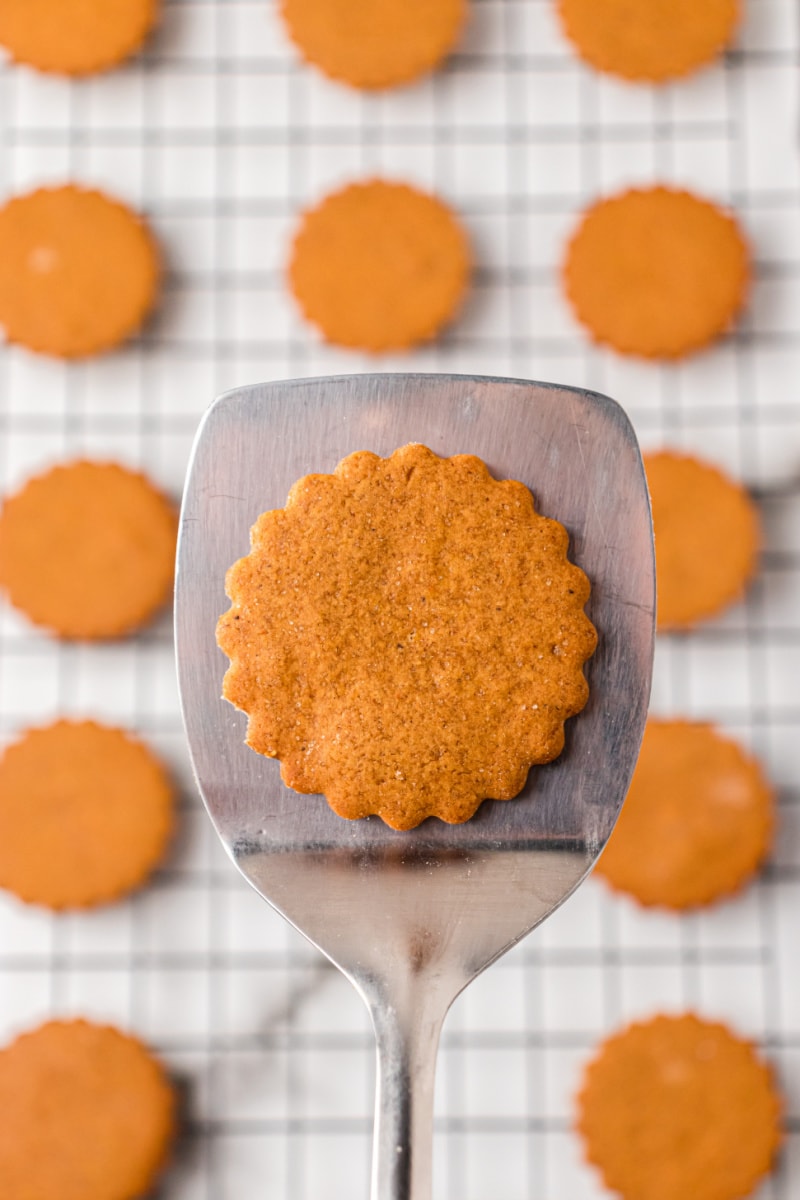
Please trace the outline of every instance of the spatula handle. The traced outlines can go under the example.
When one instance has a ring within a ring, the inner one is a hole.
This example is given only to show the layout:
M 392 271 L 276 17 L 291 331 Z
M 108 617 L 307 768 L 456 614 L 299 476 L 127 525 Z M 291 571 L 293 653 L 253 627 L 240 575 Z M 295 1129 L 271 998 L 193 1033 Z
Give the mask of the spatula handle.
M 377 1043 L 377 1079 L 371 1191 L 371 1200 L 431 1200 L 434 1085 L 436 1056 L 442 1024 L 447 1006 L 420 981 L 398 1005 L 395 996 L 370 1005 Z

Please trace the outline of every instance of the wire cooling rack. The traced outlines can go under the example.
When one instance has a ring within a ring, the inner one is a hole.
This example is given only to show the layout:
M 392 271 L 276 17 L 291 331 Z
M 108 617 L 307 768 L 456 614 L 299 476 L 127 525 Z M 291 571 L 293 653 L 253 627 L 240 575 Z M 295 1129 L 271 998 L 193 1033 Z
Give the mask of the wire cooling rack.
M 774 858 L 760 881 L 731 903 L 681 919 L 641 912 L 592 880 L 550 921 L 470 987 L 448 1018 L 440 1058 L 436 1114 L 435 1195 L 456 1200 L 590 1200 L 603 1194 L 571 1131 L 571 1102 L 581 1066 L 600 1037 L 631 1017 L 692 1007 L 756 1039 L 778 1069 L 788 1099 L 786 1152 L 759 1200 L 789 1200 L 800 1193 L 800 178 L 797 14 L 792 0 L 749 0 L 740 42 L 723 64 L 662 90 L 618 85 L 580 66 L 558 31 L 551 0 L 473 0 L 469 32 L 445 70 L 412 88 L 375 97 L 352 94 L 297 62 L 269 0 L 166 0 L 163 26 L 143 58 L 116 73 L 74 84 L 0 67 L 0 189 L 6 194 L 69 177 L 109 189 L 147 212 L 164 244 L 168 271 L 162 310 L 138 342 L 104 359 L 65 366 L 12 349 L 0 350 L 0 469 L 4 491 L 57 459 L 88 453 L 140 465 L 178 496 L 193 431 L 205 404 L 226 387 L 263 380 L 375 368 L 375 362 L 322 347 L 299 320 L 283 289 L 282 267 L 296 211 L 344 180 L 377 173 L 431 187 L 453 203 L 472 233 L 479 267 L 463 318 L 442 341 L 417 353 L 380 360 L 380 368 L 503 374 L 592 386 L 625 403 L 645 446 L 672 445 L 696 450 L 744 478 L 760 498 L 766 527 L 763 569 L 746 602 L 696 633 L 659 639 L 653 709 L 716 720 L 760 754 L 779 790 L 780 827 Z M 373 1042 L 361 1003 L 346 983 L 240 881 L 223 856 L 192 787 L 180 726 L 167 619 L 132 641 L 103 647 L 59 646 L 4 609 L 0 615 L 0 723 L 3 740 L 63 713 L 125 723 L 163 752 L 182 784 L 182 831 L 172 857 L 148 891 L 99 913 L 55 917 L 0 898 L 0 1036 L 2 1040 L 52 1014 L 85 1015 L 133 1029 L 158 1049 L 184 1086 L 187 1128 L 162 1200 L 342 1200 L 367 1193 L 373 1074 Z M 758 267 L 749 313 L 735 334 L 716 349 L 677 367 L 637 364 L 590 347 L 569 316 L 556 282 L 564 239 L 586 201 L 625 185 L 658 180 L 681 183 L 736 207 L 752 239 Z

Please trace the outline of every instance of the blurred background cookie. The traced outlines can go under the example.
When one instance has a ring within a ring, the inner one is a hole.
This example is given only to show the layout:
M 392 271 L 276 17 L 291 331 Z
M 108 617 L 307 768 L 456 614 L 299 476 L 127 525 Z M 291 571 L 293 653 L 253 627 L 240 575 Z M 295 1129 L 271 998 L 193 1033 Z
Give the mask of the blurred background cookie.
M 176 1106 L 174 1091 L 163 1068 L 140 1041 L 113 1028 L 81 1021 L 52 1021 L 19 1037 L 0 1052 L 0 1192 L 5 1200 L 130 1200 L 149 1194 L 166 1161 L 175 1134 Z
M 56 909 L 86 907 L 110 901 L 142 884 L 163 857 L 174 826 L 174 792 L 165 768 L 145 745 L 122 730 L 91 722 L 60 721 L 47 727 L 29 730 L 0 756 L 0 885 L 25 901 Z
M 759 1058 L 752 1044 L 736 1036 L 723 1025 L 686 1015 L 656 1017 L 647 1022 L 634 1024 L 605 1040 L 586 1069 L 577 1103 L 577 1125 L 588 1161 L 599 1170 L 607 1188 L 624 1200 L 742 1200 L 769 1171 L 782 1138 L 781 1119 L 783 1105 L 770 1067 Z
M 616 889 L 628 893 L 644 904 L 680 909 L 708 903 L 737 891 L 755 873 L 769 851 L 774 825 L 774 794 L 757 762 L 736 743 L 706 724 L 680 720 L 666 721 L 651 719 L 647 725 L 637 767 L 617 824 L 595 870 Z
M 98 191 L 67 185 L 42 189 L 12 198 L 0 210 L 0 322 L 8 340 L 38 352 L 66 358 L 81 357 L 109 350 L 137 331 L 155 304 L 160 274 L 159 254 L 151 233 L 140 217 L 129 208 Z
M 712 464 L 678 452 L 666 450 L 644 455 L 645 466 L 651 497 L 655 537 L 657 586 L 657 624 L 659 629 L 685 629 L 718 613 L 741 598 L 757 567 L 761 538 L 759 515 L 746 490 Z
M 34 622 L 63 637 L 93 640 L 119 637 L 143 625 L 171 596 L 178 517 L 172 503 L 141 473 L 113 463 L 80 461 L 58 466 L 27 481 L 19 491 L 6 500 L 0 512 L 0 584 L 11 603 Z
M 14 61 L 34 67 L 42 71 L 70 75 L 85 75 L 113 67 L 138 51 L 157 20 L 159 0 L 3 0 L 0 4 L 0 46 L 6 50 Z
M 740 0 L 558 0 L 558 11 L 564 31 L 581 57 L 597 69 L 635 81 L 660 83 L 689 73 L 707 64 L 722 53 L 733 37 L 740 19 Z
M 466 0 L 343 0 L 282 0 L 281 12 L 291 38 L 305 59 L 334 79 L 362 89 L 381 89 L 405 83 L 431 70 L 453 49 L 465 22 L 467 10 Z
M 630 190 L 598 201 L 584 214 L 568 246 L 563 272 L 566 294 L 576 316 L 597 343 L 607 344 L 622 353 L 652 358 L 679 358 L 710 344 L 730 327 L 746 300 L 750 276 L 749 248 L 735 218 L 714 204 L 688 192 L 660 187 Z
M 404 184 L 377 180 L 352 184 L 333 193 L 304 214 L 292 248 L 289 272 L 290 286 L 307 319 L 318 327 L 327 341 L 343 346 L 375 352 L 404 349 L 434 337 L 455 314 L 469 284 L 470 252 L 467 236 L 451 210 L 435 197 Z

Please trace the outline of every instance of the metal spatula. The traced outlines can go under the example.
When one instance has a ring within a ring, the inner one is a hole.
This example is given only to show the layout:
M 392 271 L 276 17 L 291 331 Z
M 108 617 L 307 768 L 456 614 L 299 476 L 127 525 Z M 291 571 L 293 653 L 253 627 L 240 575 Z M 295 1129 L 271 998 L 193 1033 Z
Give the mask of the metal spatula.
M 629 421 L 613 400 L 583 391 L 502 379 L 432 375 L 373 375 L 288 382 L 243 388 L 224 395 L 208 410 L 195 442 L 181 517 L 176 592 L 176 637 L 183 712 L 198 784 L 216 829 L 236 865 L 258 892 L 339 967 L 362 995 L 371 1013 L 377 1039 L 378 1061 L 372 1200 L 429 1200 L 430 1194 L 434 1061 L 443 1019 L 454 998 L 473 978 L 550 914 L 586 876 L 611 832 L 635 765 L 648 702 L 654 642 L 654 562 L 650 509 L 640 454 Z M 249 549 L 249 529 L 262 510 L 283 507 L 291 484 L 304 474 L 329 472 L 355 449 L 386 455 L 413 440 L 444 456 L 467 452 L 481 457 L 496 477 L 522 480 L 534 494 L 537 510 L 564 523 L 571 535 L 570 557 L 584 569 L 593 584 L 588 612 L 599 633 L 599 646 L 587 669 L 591 695 L 585 711 L 567 723 L 566 749 L 555 763 L 532 769 L 524 793 L 510 802 L 485 802 L 471 821 L 454 827 L 432 818 L 410 833 L 393 832 L 376 817 L 352 823 L 335 816 L 322 797 L 295 794 L 282 785 L 277 764 L 245 746 L 246 717 L 220 698 L 227 661 L 215 644 L 215 624 L 228 605 L 224 590 L 225 570 Z

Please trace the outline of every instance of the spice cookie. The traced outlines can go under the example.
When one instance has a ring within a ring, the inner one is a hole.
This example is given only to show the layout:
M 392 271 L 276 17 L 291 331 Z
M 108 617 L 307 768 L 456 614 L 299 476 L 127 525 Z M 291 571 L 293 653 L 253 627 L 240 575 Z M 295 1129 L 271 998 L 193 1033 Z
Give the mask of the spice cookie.
M 467 289 L 470 269 L 470 252 L 466 235 L 450 210 L 434 197 L 403 184 L 375 180 L 351 185 L 330 195 L 304 216 L 293 246 L 289 271 L 290 286 L 307 319 L 316 325 L 329 343 L 375 352 L 401 350 L 431 338 L 452 318 Z
M 431 70 L 451 51 L 464 25 L 467 10 L 465 0 L 371 0 L 367 5 L 361 0 L 282 0 L 281 10 L 290 36 L 306 60 L 317 66 L 332 78 L 361 89 L 380 89 L 406 83 Z
M 158 11 L 158 0 L 3 0 L 0 4 L 0 45 L 8 51 L 13 61 L 34 67 L 42 71 L 70 75 L 84 75 L 111 68 L 137 52 L 156 22 Z
M 725 333 L 745 302 L 750 278 L 749 249 L 736 220 L 714 204 L 685 191 L 658 187 L 632 190 L 599 201 L 586 212 L 569 244 L 563 271 L 565 290 L 576 316 L 597 342 L 609 345 L 622 353 L 652 358 L 675 359 L 697 351 Z
M 149 1193 L 165 1162 L 176 1130 L 175 1095 L 163 1068 L 139 1041 L 112 1028 L 80 1021 L 53 1021 L 19 1037 L 0 1052 L 0 1194 L 7 1200 L 134 1200 Z
M 685 1015 L 676 1017 L 658 1016 L 648 1022 L 634 1024 L 604 1042 L 586 1069 L 578 1102 L 577 1123 L 588 1161 L 600 1170 L 606 1187 L 625 1200 L 742 1200 L 768 1172 L 781 1141 L 782 1102 L 769 1067 L 759 1059 L 752 1045 L 734 1035 L 722 1025 Z
M 462 454 L 445 460 L 416 443 L 383 459 L 365 451 L 349 455 L 331 475 L 308 475 L 293 485 L 285 508 L 264 513 L 252 528 L 252 552 L 229 569 L 226 585 L 233 606 L 218 622 L 217 641 L 231 662 L 222 687 L 226 698 L 249 716 L 247 743 L 258 752 L 280 760 L 283 781 L 298 792 L 323 793 L 337 814 L 352 819 L 377 813 L 394 829 L 411 829 L 432 814 L 452 824 L 470 819 L 484 798 L 509 800 L 522 790 L 531 764 L 554 760 L 564 747 L 564 721 L 581 710 L 589 692 L 581 669 L 596 647 L 596 632 L 582 610 L 590 595 L 587 577 L 567 559 L 568 535 L 561 524 L 537 514 L 529 490 L 519 482 L 494 480 L 480 459 Z
M 178 519 L 171 503 L 144 475 L 113 463 L 79 461 L 56 467 L 28 481 L 0 510 L 0 583 L 11 603 L 34 622 L 65 638 L 102 639 L 123 636 L 145 623 L 171 596 Z
M 97 191 L 70 185 L 42 189 L 10 199 L 0 210 L 0 323 L 9 341 L 42 353 L 64 358 L 83 357 L 111 349 L 136 331 L 155 304 L 160 268 L 156 243 L 141 218 L 127 207 Z
M 650 0 L 558 0 L 558 10 L 564 30 L 580 56 L 597 69 L 634 81 L 659 83 L 685 75 L 707 64 L 720 55 L 732 39 L 740 18 L 740 0 Z
M 760 526 L 756 508 L 744 488 L 714 466 L 690 456 L 670 451 L 646 454 L 644 460 L 651 498 L 655 538 L 657 586 L 657 623 L 660 630 L 687 628 L 717 613 L 740 598 L 756 570 L 760 540 Z
M 175 822 L 173 790 L 164 767 L 144 745 L 121 730 L 94 723 L 60 721 L 48 727 L 28 731 L 0 756 L 0 887 L 8 889 L 24 901 L 56 909 L 86 907 L 114 900 L 142 883 L 163 857 Z
M 772 792 L 757 762 L 732 741 L 705 724 L 651 719 L 647 724 L 637 767 L 617 825 L 595 870 L 616 889 L 629 893 L 644 904 L 679 909 L 705 904 L 735 892 L 759 867 L 769 850 L 774 825 Z

